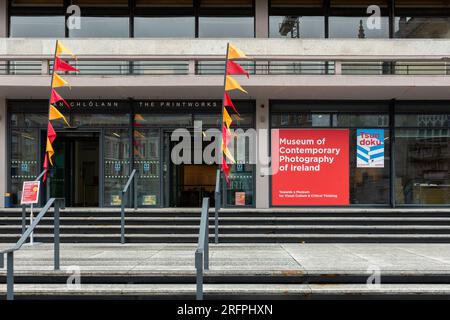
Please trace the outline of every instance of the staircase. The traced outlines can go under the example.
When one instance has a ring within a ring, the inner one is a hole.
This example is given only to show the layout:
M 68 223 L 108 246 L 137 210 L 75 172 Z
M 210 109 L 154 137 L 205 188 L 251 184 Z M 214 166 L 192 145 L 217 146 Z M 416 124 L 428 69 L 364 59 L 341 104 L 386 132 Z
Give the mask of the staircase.
M 351 208 L 297 209 L 222 209 L 220 215 L 220 243 L 239 243 L 246 242 L 263 243 L 286 242 L 327 243 L 364 243 L 368 242 L 391 243 L 420 243 L 424 242 L 441 243 L 450 243 L 450 209 L 355 209 Z M 174 242 L 189 243 L 197 242 L 200 213 L 200 209 L 180 208 L 170 208 L 166 209 L 140 209 L 136 211 L 127 208 L 126 219 L 126 242 L 131 243 L 170 243 Z M 118 209 L 95 208 L 68 208 L 61 211 L 61 241 L 67 243 L 120 243 L 120 213 Z M 0 243 L 11 243 L 17 241 L 21 230 L 21 209 L 0 209 Z M 53 220 L 50 212 L 48 217 L 43 219 L 35 234 L 35 242 L 53 242 Z M 210 211 L 210 237 L 214 236 L 214 212 Z

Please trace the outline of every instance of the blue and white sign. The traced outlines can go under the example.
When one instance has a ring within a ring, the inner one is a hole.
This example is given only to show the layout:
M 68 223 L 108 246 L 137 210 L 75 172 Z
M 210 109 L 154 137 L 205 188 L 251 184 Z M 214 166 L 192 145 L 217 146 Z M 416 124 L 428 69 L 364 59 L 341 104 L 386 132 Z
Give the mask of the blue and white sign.
M 384 168 L 384 150 L 385 146 L 384 139 L 384 129 L 357 129 L 357 168 Z

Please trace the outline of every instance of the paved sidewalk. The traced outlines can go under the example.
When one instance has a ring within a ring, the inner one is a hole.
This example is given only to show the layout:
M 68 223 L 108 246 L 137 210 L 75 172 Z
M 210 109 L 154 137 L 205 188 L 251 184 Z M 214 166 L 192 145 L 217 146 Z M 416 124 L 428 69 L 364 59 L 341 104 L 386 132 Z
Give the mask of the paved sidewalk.
M 218 245 L 210 245 L 210 272 L 300 272 L 365 272 L 369 269 L 378 269 L 383 272 L 397 272 L 450 273 L 450 244 L 222 244 Z M 194 253 L 197 245 L 182 244 L 61 244 L 61 270 L 71 266 L 79 266 L 82 271 L 128 273 L 155 272 L 194 273 Z M 15 272 L 36 272 L 53 270 L 53 246 L 49 244 L 38 244 L 33 247 L 27 246 L 15 254 Z M 9 246 L 0 244 L 0 250 Z M 0 274 L 4 274 L 6 269 L 1 269 Z

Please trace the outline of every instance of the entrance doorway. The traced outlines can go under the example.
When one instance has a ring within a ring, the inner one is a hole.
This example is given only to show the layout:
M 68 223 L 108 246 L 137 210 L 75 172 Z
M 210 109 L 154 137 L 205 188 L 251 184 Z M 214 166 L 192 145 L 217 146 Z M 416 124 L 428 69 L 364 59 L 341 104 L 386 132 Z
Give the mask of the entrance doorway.
M 171 141 L 170 136 L 171 132 L 164 132 L 164 170 L 164 184 L 165 206 L 174 207 L 201 207 L 203 197 L 210 197 L 210 206 L 214 207 L 214 193 L 215 189 L 217 165 L 203 162 L 199 164 L 194 164 L 193 158 L 191 164 L 174 164 L 171 158 L 172 149 L 178 142 Z M 192 140 L 191 147 L 191 151 L 192 157 L 194 157 L 194 143 Z M 203 142 L 202 152 L 207 145 L 212 142 Z
M 55 151 L 54 160 L 54 165 L 50 171 L 50 180 L 48 184 L 50 197 L 62 197 L 66 199 L 66 206 L 79 207 L 99 207 L 99 199 L 99 134 L 94 132 L 78 133 L 58 133 L 58 136 L 54 143 L 53 147 Z

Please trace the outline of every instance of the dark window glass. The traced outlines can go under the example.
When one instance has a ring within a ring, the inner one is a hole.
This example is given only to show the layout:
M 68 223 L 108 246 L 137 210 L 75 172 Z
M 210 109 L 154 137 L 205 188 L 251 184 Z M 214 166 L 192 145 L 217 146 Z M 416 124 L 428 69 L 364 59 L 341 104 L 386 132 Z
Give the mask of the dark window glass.
M 397 129 L 395 134 L 396 138 L 395 150 L 396 154 L 396 199 L 397 203 L 402 204 L 437 205 L 446 205 L 450 204 L 450 133 L 449 129 L 418 129 Z
M 396 114 L 395 119 L 395 123 L 397 127 L 439 127 L 450 128 L 450 114 Z
M 270 16 L 269 21 L 269 36 L 272 38 L 280 37 L 297 38 L 324 38 L 325 32 L 324 33 L 325 20 L 323 16 Z
M 130 126 L 130 114 L 89 114 L 75 114 L 71 115 L 72 125 L 78 127 L 94 127 L 115 126 L 123 126 L 127 127 Z
M 81 16 L 81 29 L 74 29 L 70 30 L 70 37 L 78 38 L 95 37 L 103 37 L 107 38 L 109 37 L 114 38 L 129 37 L 129 17 L 111 17 L 89 16 Z
M 283 113 L 281 114 L 273 114 L 271 118 L 272 118 L 272 126 L 275 127 L 329 127 L 331 124 L 331 114 L 321 113 Z
M 333 126 L 338 127 L 389 127 L 389 114 L 333 114 Z
M 65 20 L 64 16 L 11 16 L 10 27 L 10 37 L 48 37 L 52 38 L 63 37 L 65 36 Z
M 211 16 L 209 17 L 199 17 L 199 36 L 204 38 L 211 37 L 225 38 L 229 37 L 248 38 L 254 37 L 254 17 L 233 17 Z
M 11 5 L 12 3 L 12 7 L 18 7 L 41 6 L 45 6 L 54 7 L 52 6 L 58 7 L 63 6 L 63 0 L 12 0 Z
M 179 17 L 135 17 L 135 37 L 168 37 L 172 38 L 179 37 L 195 37 L 195 18 L 192 16 L 187 16 L 185 17 L 181 16 Z

